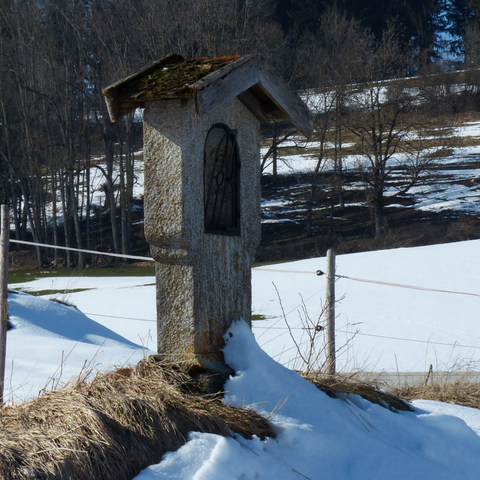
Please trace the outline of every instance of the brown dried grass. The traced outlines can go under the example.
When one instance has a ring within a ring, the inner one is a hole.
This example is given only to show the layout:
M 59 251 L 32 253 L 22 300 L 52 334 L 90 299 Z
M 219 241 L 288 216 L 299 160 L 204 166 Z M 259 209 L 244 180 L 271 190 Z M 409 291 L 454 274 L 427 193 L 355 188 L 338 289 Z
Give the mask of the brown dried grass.
M 256 435 L 261 438 L 275 435 L 267 420 L 249 409 L 228 407 L 218 396 L 191 393 L 192 378 L 176 369 L 163 367 L 151 360 L 145 360 L 136 367 L 99 374 L 90 382 L 79 380 L 67 388 L 49 392 L 29 402 L 16 406 L 6 406 L 0 412 L 0 478 L 5 479 L 70 479 L 74 480 L 130 479 L 147 466 L 159 462 L 165 452 L 175 450 L 185 443 L 189 431 L 207 432 L 231 437 L 232 430 L 245 437 Z
M 438 383 L 409 387 L 398 388 L 392 391 L 392 393 L 408 400 L 423 399 L 432 400 L 480 409 L 480 383 L 472 383 L 459 381 L 457 382 L 450 382 Z
M 372 403 L 379 405 L 394 412 L 403 411 L 413 411 L 412 407 L 404 400 L 394 393 L 390 393 L 379 389 L 375 386 L 366 382 L 362 382 L 350 377 L 334 376 L 329 376 L 318 374 L 304 377 L 318 388 L 333 398 L 349 399 L 347 395 L 358 395 Z

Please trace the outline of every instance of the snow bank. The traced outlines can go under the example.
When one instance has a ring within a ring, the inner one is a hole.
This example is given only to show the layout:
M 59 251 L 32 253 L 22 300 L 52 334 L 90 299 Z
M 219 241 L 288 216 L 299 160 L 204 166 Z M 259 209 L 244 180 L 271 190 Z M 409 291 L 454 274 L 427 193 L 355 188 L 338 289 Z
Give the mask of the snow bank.
M 27 294 L 18 292 L 8 294 L 8 308 L 10 321 L 14 328 L 7 333 L 7 350 L 5 382 L 5 398 L 9 401 L 24 401 L 37 395 L 42 390 L 60 386 L 78 376 L 83 368 L 85 373 L 89 370 L 105 370 L 128 364 L 134 364 L 141 360 L 147 352 L 140 346 L 128 340 L 111 330 L 87 317 L 75 307 L 61 304 Z
M 223 438 L 215 435 L 192 433 L 187 444 L 177 451 L 166 455 L 161 463 L 145 470 L 135 478 L 143 480 L 172 479 L 192 480 L 257 479 L 267 480 L 308 478 L 313 479 L 369 479 L 374 478 L 405 479 L 478 479 L 480 439 L 477 434 L 480 423 L 480 412 L 468 409 L 468 416 L 463 408 L 460 415 L 456 415 L 458 407 L 453 407 L 448 411 L 436 410 L 431 403 L 420 403 L 414 413 L 394 413 L 355 396 L 349 396 L 344 399 L 332 399 L 312 385 L 274 361 L 260 349 L 246 324 L 240 321 L 233 325 L 228 335 L 225 351 L 226 360 L 237 372 L 228 382 L 226 401 L 237 406 L 248 405 L 265 415 L 269 415 L 278 434 L 278 438 L 260 442 L 258 438 L 248 441 L 239 437 Z

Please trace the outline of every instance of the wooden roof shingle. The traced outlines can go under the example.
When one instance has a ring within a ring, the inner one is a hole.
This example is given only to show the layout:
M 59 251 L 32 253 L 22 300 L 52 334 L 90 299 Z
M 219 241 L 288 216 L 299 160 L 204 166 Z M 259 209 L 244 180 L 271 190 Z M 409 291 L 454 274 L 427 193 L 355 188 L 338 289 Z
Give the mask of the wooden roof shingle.
M 172 54 L 113 84 L 102 91 L 106 99 L 110 118 L 114 121 L 140 107 L 144 107 L 146 102 L 179 98 L 194 98 L 195 114 L 200 116 L 220 107 L 228 101 L 236 97 L 262 122 L 290 121 L 307 137 L 311 135 L 313 128 L 310 111 L 299 97 L 289 89 L 283 81 L 271 73 L 260 55 L 202 58 L 187 60 L 180 55 Z

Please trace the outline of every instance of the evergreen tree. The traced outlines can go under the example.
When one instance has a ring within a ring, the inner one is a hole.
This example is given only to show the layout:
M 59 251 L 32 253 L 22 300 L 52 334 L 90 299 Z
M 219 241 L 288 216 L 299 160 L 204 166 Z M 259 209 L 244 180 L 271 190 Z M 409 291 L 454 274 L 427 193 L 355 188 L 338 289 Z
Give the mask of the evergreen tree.
M 476 2 L 476 0 L 444 0 L 445 24 L 444 31 L 452 37 L 449 41 L 449 49 L 450 53 L 458 55 L 465 55 L 464 41 L 467 23 L 475 16 L 475 12 L 472 8 Z M 477 13 L 479 10 L 477 6 Z

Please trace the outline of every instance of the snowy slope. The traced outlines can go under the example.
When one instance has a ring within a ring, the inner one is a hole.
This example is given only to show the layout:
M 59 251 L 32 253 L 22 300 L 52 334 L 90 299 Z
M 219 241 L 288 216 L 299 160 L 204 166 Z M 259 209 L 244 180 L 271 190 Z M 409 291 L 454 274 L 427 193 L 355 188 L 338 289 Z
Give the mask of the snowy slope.
M 265 415 L 270 415 L 279 437 L 262 442 L 257 439 L 246 440 L 238 436 L 228 439 L 216 435 L 192 433 L 188 443 L 176 452 L 166 454 L 160 464 L 148 468 L 135 478 L 139 480 L 194 480 L 257 479 L 267 480 L 288 479 L 389 479 L 477 479 L 480 466 L 480 439 L 478 435 L 480 424 L 480 411 L 423 401 L 413 413 L 395 413 L 354 396 L 343 399 L 332 399 L 294 373 L 275 362 L 259 348 L 245 323 L 237 322 L 231 330 L 232 335 L 225 350 L 226 360 L 236 371 L 236 375 L 226 385 L 228 402 L 237 406 L 250 405 Z
M 426 371 L 431 363 L 435 370 L 466 369 L 480 369 L 480 252 L 480 240 L 424 247 L 406 248 L 337 256 L 337 274 L 355 278 L 463 293 L 459 294 L 397 287 L 372 283 L 365 283 L 342 278 L 336 281 L 336 317 L 337 347 L 342 348 L 338 355 L 338 369 L 345 371 L 367 370 L 374 371 Z M 311 318 L 315 319 L 321 312 L 326 290 L 325 276 L 315 276 L 316 270 L 326 271 L 326 258 L 318 258 L 253 269 L 253 297 L 254 313 L 266 316 L 266 320 L 256 322 L 254 329 L 259 344 L 274 358 L 292 368 L 303 368 L 283 317 L 279 302 L 280 297 L 290 326 L 298 344 L 307 348 L 307 335 L 302 326 L 302 299 Z
M 208 434 L 191 433 L 189 441 L 178 451 L 167 454 L 161 463 L 144 470 L 137 478 L 142 480 L 191 479 L 325 479 L 350 480 L 383 478 L 396 479 L 477 479 L 480 466 L 480 414 L 477 410 L 429 401 L 415 401 L 416 412 L 394 413 L 354 396 L 333 400 L 270 357 L 275 356 L 287 364 L 294 362 L 295 350 L 283 321 L 274 283 L 293 327 L 299 316 L 300 293 L 312 317 L 324 295 L 325 279 L 314 274 L 317 269 L 325 269 L 325 258 L 253 269 L 254 312 L 269 318 L 255 322 L 254 337 L 242 321 L 235 323 L 225 351 L 227 361 L 237 373 L 226 385 L 228 402 L 234 405 L 249 405 L 271 418 L 279 437 L 262 442 L 258 439 L 226 438 Z M 72 278 L 60 277 L 9 286 L 33 290 L 59 290 L 61 297 L 77 307 L 62 305 L 44 298 L 18 293 L 9 294 L 9 311 L 14 329 L 8 332 L 6 392 L 9 400 L 18 401 L 36 394 L 44 387 L 62 383 L 80 372 L 85 365 L 100 369 L 136 362 L 146 354 L 138 339 L 146 339 L 152 345 L 155 334 L 155 297 L 152 277 L 112 278 Z M 378 366 L 385 368 L 400 365 L 424 365 L 441 356 L 444 347 L 453 362 L 477 360 L 480 341 L 476 335 L 480 297 L 415 290 L 358 282 L 341 278 L 337 282 L 338 297 L 345 296 L 338 304 L 337 329 L 358 328 L 361 333 L 425 339 L 428 343 L 357 335 L 349 344 L 348 356 L 358 361 L 373 354 Z M 479 293 L 479 240 L 437 246 L 343 255 L 337 258 L 337 271 L 341 275 L 441 289 Z M 433 343 L 444 339 L 450 342 L 468 342 L 470 347 L 447 347 Z M 73 288 L 89 288 L 85 291 L 68 293 Z
M 143 358 L 146 353 L 142 348 L 111 330 L 87 317 L 76 308 L 18 292 L 8 294 L 8 308 L 10 321 L 13 327 L 7 334 L 7 350 L 5 384 L 5 400 L 16 402 L 34 397 L 42 390 L 63 385 L 81 373 L 85 373 L 89 370 L 104 370 L 128 364 L 136 363 Z
M 362 282 L 341 278 L 336 281 L 336 323 L 339 371 L 426 371 L 431 363 L 435 370 L 480 370 L 480 329 L 480 240 L 432 246 L 397 249 L 337 256 L 337 274 L 349 277 L 474 294 L 469 295 L 410 289 Z M 327 269 L 324 257 L 256 268 L 252 270 L 253 313 L 265 319 L 254 321 L 253 330 L 260 346 L 273 358 L 290 368 L 299 369 L 304 368 L 283 316 L 280 300 L 292 333 L 304 353 L 308 350 L 307 335 L 301 320 L 305 318 L 303 304 L 312 320 L 316 320 L 322 309 L 326 291 L 325 276 L 316 276 L 315 271 Z M 54 277 L 10 286 L 27 290 L 58 290 L 60 297 L 75 305 L 89 317 L 134 343 L 155 350 L 156 338 L 154 277 L 91 278 L 87 277 Z M 85 291 L 63 294 L 64 290 L 89 288 Z M 321 349 L 323 345 L 323 333 L 316 336 Z

